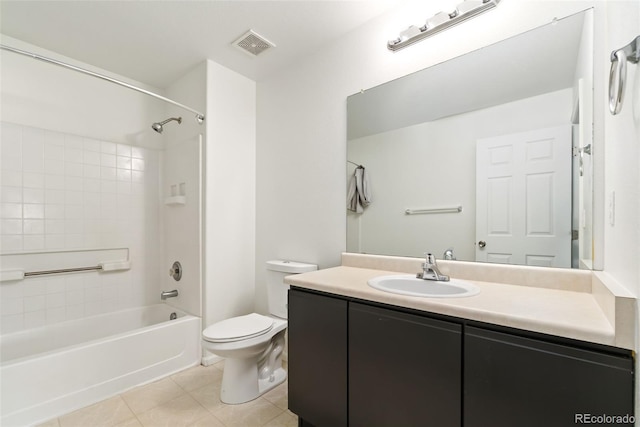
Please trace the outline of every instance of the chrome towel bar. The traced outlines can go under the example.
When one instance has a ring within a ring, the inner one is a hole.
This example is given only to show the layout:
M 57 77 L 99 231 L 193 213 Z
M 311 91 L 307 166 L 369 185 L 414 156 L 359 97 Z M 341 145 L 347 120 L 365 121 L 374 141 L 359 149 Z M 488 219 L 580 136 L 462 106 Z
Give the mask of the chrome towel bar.
M 615 50 L 611 53 L 611 67 L 609 77 L 609 107 L 611 114 L 616 115 L 621 111 L 623 103 L 626 83 L 626 71 L 627 61 L 637 65 L 640 59 L 640 35 L 622 48 Z
M 131 262 L 128 260 L 116 260 L 112 261 L 102 262 L 95 266 L 56 269 L 26 272 L 21 269 L 4 270 L 0 271 L 0 282 L 9 281 L 18 281 L 29 277 L 46 275 L 70 273 L 77 272 L 96 271 L 107 272 L 125 270 L 129 270 L 131 267 Z
M 58 274 L 74 272 L 90 271 L 97 270 L 101 270 L 104 268 L 100 265 L 97 266 L 87 267 L 70 268 L 66 269 L 48 270 L 29 272 L 24 272 L 24 277 L 36 276 L 54 274 Z
M 406 215 L 424 214 L 447 213 L 458 213 L 462 212 L 462 206 L 461 205 L 453 207 L 433 208 L 408 209 L 404 210 Z

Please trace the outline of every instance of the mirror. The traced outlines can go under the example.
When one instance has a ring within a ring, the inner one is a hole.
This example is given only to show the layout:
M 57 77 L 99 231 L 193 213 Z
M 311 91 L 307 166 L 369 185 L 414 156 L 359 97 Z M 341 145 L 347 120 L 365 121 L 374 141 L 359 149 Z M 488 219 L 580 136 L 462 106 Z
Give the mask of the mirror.
M 593 23 L 592 10 L 588 10 L 348 97 L 347 186 L 359 164 L 363 166 L 371 193 L 371 203 L 360 213 L 347 210 L 347 252 L 419 257 L 430 251 L 440 260 L 450 248 L 458 260 L 573 268 L 590 268 L 592 257 L 592 183 Z

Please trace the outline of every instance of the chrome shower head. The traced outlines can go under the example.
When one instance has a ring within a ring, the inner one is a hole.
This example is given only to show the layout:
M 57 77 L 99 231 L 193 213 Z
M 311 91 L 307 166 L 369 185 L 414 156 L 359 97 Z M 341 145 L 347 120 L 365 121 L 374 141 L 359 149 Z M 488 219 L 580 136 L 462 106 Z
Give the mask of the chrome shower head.
M 172 121 L 177 121 L 180 125 L 182 121 L 182 117 L 174 118 L 172 117 L 161 122 L 157 122 L 152 124 L 152 126 L 151 126 L 153 130 L 159 133 L 163 133 L 163 126 L 169 122 Z

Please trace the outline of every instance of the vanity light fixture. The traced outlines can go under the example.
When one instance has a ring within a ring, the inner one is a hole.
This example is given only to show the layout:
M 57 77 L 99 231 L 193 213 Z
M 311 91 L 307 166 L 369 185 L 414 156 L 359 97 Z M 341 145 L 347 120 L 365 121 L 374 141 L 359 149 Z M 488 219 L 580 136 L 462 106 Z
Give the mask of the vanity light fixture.
M 388 41 L 387 46 L 389 50 L 396 51 L 422 40 L 427 37 L 431 36 L 491 9 L 497 6 L 500 0 L 465 0 L 463 3 L 459 4 L 452 13 L 440 12 L 428 19 L 424 25 L 420 27 L 412 26 L 401 32 L 398 38 Z

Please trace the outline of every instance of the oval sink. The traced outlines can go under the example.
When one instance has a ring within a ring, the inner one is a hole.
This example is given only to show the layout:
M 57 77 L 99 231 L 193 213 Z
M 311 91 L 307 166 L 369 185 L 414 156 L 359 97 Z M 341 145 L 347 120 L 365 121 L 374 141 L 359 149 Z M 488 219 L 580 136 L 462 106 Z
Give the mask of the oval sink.
M 374 288 L 387 292 L 413 296 L 442 298 L 461 297 L 469 297 L 477 294 L 481 291 L 475 284 L 461 280 L 452 278 L 448 282 L 425 280 L 417 278 L 411 275 L 389 275 L 372 278 L 368 281 L 368 285 Z

